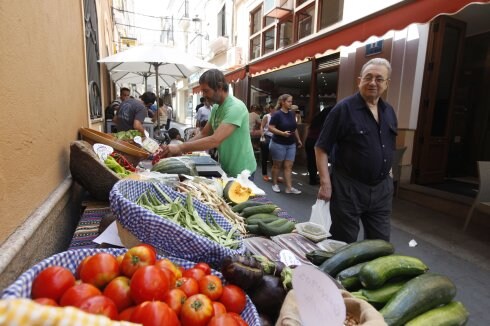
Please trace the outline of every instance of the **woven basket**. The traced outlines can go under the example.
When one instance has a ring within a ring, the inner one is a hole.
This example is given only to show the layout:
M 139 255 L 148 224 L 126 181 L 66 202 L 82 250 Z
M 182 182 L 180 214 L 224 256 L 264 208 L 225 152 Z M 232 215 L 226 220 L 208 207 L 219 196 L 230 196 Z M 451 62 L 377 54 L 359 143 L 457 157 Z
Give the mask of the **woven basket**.
M 245 247 L 242 240 L 238 249 L 234 250 L 223 246 L 211 240 L 183 227 L 140 206 L 135 203 L 139 196 L 148 190 L 158 197 L 161 202 L 166 202 L 162 195 L 156 192 L 152 182 L 148 182 L 129 180 L 122 180 L 115 184 L 110 194 L 110 202 L 111 208 L 119 224 L 133 235 L 140 241 L 150 244 L 169 255 L 193 261 L 205 261 L 214 266 L 219 266 L 224 258 L 229 255 L 245 254 Z M 198 200 L 193 199 L 194 208 L 202 218 L 210 214 L 223 229 L 231 230 L 232 226 L 226 218 Z M 179 193 L 162 183 L 156 183 L 173 201 L 178 197 L 185 201 L 185 195 Z
M 32 283 L 35 278 L 41 271 L 50 266 L 62 266 L 67 268 L 74 274 L 77 267 L 82 260 L 86 257 L 101 252 L 109 253 L 115 256 L 121 255 L 125 253 L 127 249 L 78 249 L 63 252 L 52 256 L 35 265 L 25 272 L 12 284 L 3 290 L 1 297 L 2 299 L 19 298 L 30 298 L 31 294 Z M 260 326 L 260 320 L 255 307 L 247 295 L 247 301 L 246 306 L 241 315 L 244 320 L 251 326 Z M 158 260 L 167 257 L 173 262 L 185 268 L 189 268 L 193 267 L 195 263 L 177 258 L 173 257 L 159 255 Z M 218 272 L 214 270 L 211 273 L 217 276 L 224 282 L 224 277 Z
M 119 140 L 112 135 L 88 128 L 80 128 L 79 131 L 83 139 L 91 144 L 98 143 L 104 144 L 110 146 L 117 152 L 123 155 L 129 162 L 135 166 L 139 164 L 140 161 L 149 157 L 150 153 L 140 148 L 125 141 Z
M 95 199 L 102 201 L 108 201 L 110 192 L 115 183 L 119 181 L 120 177 L 107 167 L 105 165 L 94 152 L 91 145 L 85 141 L 75 141 L 70 144 L 70 169 L 73 179 L 83 186 Z

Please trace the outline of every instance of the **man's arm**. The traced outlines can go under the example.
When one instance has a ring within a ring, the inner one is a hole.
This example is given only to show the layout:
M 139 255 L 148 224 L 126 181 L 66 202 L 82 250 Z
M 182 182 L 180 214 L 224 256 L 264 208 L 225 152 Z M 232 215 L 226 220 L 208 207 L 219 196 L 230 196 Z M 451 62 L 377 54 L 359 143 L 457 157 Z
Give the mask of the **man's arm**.
M 138 120 L 135 119 L 133 123 L 133 128 L 141 133 L 143 138 L 145 138 L 145 130 L 142 123 Z
M 317 167 L 320 177 L 320 186 L 317 197 L 318 199 L 322 199 L 326 201 L 330 201 L 332 190 L 330 177 L 328 169 L 328 156 L 326 152 L 321 148 L 315 146 L 316 163 Z
M 212 135 L 208 136 L 211 127 L 208 122 L 201 133 L 196 136 L 189 141 L 182 144 L 176 145 L 169 145 L 168 148 L 172 156 L 176 156 L 181 155 L 184 153 L 195 151 L 201 151 L 210 149 L 218 147 L 221 143 L 233 133 L 237 127 L 236 125 L 225 123 L 220 124 L 218 128 L 214 132 Z

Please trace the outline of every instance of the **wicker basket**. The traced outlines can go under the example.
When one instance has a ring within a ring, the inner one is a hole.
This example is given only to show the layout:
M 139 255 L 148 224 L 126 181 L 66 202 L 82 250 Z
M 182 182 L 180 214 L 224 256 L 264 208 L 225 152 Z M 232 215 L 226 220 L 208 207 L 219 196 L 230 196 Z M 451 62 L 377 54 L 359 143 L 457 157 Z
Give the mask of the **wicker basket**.
M 115 137 L 110 134 L 105 133 L 95 130 L 88 128 L 80 128 L 79 131 L 83 139 L 91 144 L 97 143 L 101 143 L 110 146 L 117 152 L 123 154 L 128 161 L 135 166 L 142 160 L 148 158 L 150 154 L 146 151 L 140 148 L 125 141 L 119 140 Z
M 118 223 L 138 240 L 152 245 L 166 254 L 193 261 L 205 261 L 214 266 L 219 266 L 224 258 L 229 255 L 245 254 L 245 247 L 243 241 L 240 241 L 239 248 L 235 250 L 223 246 L 218 243 L 187 229 L 136 204 L 136 200 L 149 189 L 162 202 L 166 202 L 165 198 L 156 192 L 152 182 L 128 180 L 121 180 L 111 189 L 110 200 L 110 205 Z M 228 220 L 208 206 L 197 200 L 193 199 L 193 205 L 199 216 L 206 217 L 209 213 L 224 230 L 231 230 L 232 226 Z M 175 191 L 161 182 L 156 184 L 174 201 L 178 196 L 185 201 L 185 195 Z M 124 236 L 133 244 L 134 238 Z
M 30 298 L 31 295 L 32 283 L 35 278 L 41 271 L 50 266 L 62 266 L 68 268 L 74 274 L 77 267 L 85 257 L 101 252 L 109 253 L 115 256 L 123 255 L 127 249 L 78 249 L 59 253 L 48 258 L 35 265 L 25 272 L 12 284 L 3 290 L 1 297 L 2 299 L 19 298 Z M 251 326 L 260 326 L 260 320 L 255 307 L 248 296 L 246 306 L 241 315 L 244 320 Z M 189 268 L 193 267 L 195 263 L 174 257 L 166 256 L 173 262 L 185 268 Z M 212 273 L 224 280 L 221 274 L 213 269 Z M 159 255 L 159 259 L 165 258 L 165 256 Z
M 91 145 L 85 141 L 75 141 L 70 144 L 70 169 L 73 179 L 83 186 L 95 199 L 103 201 L 108 201 L 110 192 L 115 183 L 119 181 L 120 177 L 106 166 L 105 165 L 94 152 Z

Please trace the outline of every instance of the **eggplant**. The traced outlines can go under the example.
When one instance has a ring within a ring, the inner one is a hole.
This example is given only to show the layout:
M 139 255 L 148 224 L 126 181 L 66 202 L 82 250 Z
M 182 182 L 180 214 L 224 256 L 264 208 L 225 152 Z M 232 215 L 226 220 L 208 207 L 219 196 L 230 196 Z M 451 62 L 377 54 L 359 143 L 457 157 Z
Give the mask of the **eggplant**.
M 246 256 L 237 255 L 233 256 L 228 256 L 223 259 L 221 271 L 225 279 L 230 283 L 238 286 L 245 290 L 247 290 L 257 285 L 261 282 L 264 272 L 259 262 L 251 256 Z
M 265 274 L 262 278 L 262 282 L 247 293 L 256 307 L 258 312 L 267 316 L 272 320 L 277 320 L 281 308 L 286 296 L 287 292 L 284 288 L 280 277 Z

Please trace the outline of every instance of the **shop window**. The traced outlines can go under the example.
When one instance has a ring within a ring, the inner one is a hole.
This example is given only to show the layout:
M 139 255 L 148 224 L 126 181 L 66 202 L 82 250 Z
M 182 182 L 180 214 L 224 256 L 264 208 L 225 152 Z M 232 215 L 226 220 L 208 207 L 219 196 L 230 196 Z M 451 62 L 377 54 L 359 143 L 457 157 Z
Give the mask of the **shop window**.
M 287 18 L 279 23 L 278 26 L 278 38 L 279 42 L 278 47 L 280 48 L 285 47 L 292 43 L 293 33 L 293 17 L 292 15 Z
M 220 36 L 226 36 L 226 6 L 224 5 L 218 14 L 218 20 L 217 18 L 218 28 L 217 35 Z
M 275 43 L 275 29 L 274 27 L 267 30 L 263 33 L 263 43 L 264 41 L 263 48 L 263 54 L 266 54 L 271 52 L 274 51 Z
M 343 14 L 343 0 L 320 0 L 319 5 L 319 18 L 320 30 L 342 20 Z
M 251 39 L 250 44 L 250 60 L 256 59 L 256 58 L 260 57 L 260 50 L 261 46 L 260 41 L 260 35 L 257 36 Z
M 251 35 L 252 35 L 258 32 L 262 29 L 262 6 L 259 7 L 251 13 Z
M 315 12 L 315 7 L 313 6 L 309 6 L 303 10 L 298 13 L 297 18 L 297 30 L 298 40 L 303 38 L 313 33 L 313 19 Z

